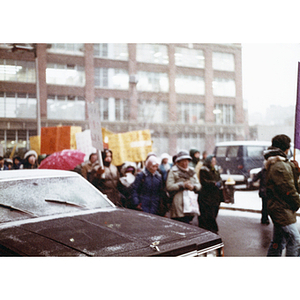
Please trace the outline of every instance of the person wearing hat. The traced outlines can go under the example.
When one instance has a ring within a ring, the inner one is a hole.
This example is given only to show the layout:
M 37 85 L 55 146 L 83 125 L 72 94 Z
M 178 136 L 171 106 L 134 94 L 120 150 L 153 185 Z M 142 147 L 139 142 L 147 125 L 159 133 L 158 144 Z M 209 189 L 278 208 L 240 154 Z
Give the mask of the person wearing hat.
M 190 149 L 189 153 L 192 159 L 189 163 L 189 166 L 193 168 L 195 168 L 197 164 L 200 160 L 200 151 L 197 149 L 191 148 L 193 149 Z
M 161 174 L 158 172 L 159 162 L 158 158 L 152 155 L 146 160 L 145 167 L 142 172 L 138 173 L 133 184 L 133 191 L 132 196 L 133 202 L 137 210 L 141 210 L 145 212 L 158 215 L 162 199 L 163 187 L 163 182 Z
M 7 166 L 8 170 L 12 170 L 13 166 L 13 162 L 12 159 L 8 158 L 6 158 L 4 164 Z
M 208 155 L 203 164 L 200 170 L 200 182 L 202 186 L 199 195 L 198 200 L 200 208 L 200 215 L 198 218 L 198 226 L 216 233 L 218 232 L 218 226 L 216 220 L 218 213 L 221 200 L 221 194 L 222 180 L 219 172 L 216 167 L 216 157 L 213 155 Z
M 183 150 L 176 155 L 175 164 L 170 170 L 168 175 L 166 184 L 166 188 L 168 192 L 174 194 L 173 199 L 170 210 L 170 215 L 172 219 L 187 223 L 190 223 L 194 216 L 183 212 L 183 190 L 189 190 L 193 191 L 197 193 L 200 189 L 201 186 L 196 174 L 193 169 L 189 167 L 189 163 L 192 159 L 188 152 Z
M 21 164 L 20 169 L 34 169 L 38 168 L 38 164 L 37 161 L 38 156 L 36 152 L 37 151 L 31 150 L 27 152 L 26 152 L 24 156 L 24 161 L 22 165 Z
M 120 177 L 118 187 L 118 189 L 121 195 L 122 206 L 127 208 L 134 209 L 135 207 L 133 203 L 132 195 L 133 189 L 133 183 L 135 180 L 135 176 L 137 167 L 135 162 L 125 162 L 122 166 L 120 172 Z

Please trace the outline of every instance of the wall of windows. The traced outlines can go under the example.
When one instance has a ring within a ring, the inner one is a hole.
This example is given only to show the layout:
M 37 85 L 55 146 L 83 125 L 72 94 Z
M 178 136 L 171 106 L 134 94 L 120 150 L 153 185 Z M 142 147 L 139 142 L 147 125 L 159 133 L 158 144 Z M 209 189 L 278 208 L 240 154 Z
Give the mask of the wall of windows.
M 182 123 L 197 124 L 204 124 L 205 118 L 205 105 L 200 103 L 177 103 L 177 114 L 178 114 L 177 118 L 178 122 Z
M 168 48 L 166 45 L 154 44 L 145 44 L 141 43 L 136 45 L 136 59 L 138 62 L 142 62 L 160 64 L 165 64 L 165 65 L 169 63 L 168 52 Z
M 53 44 L 48 44 L 52 46 L 46 50 L 49 52 L 57 53 L 61 54 L 76 55 L 84 55 L 84 44 L 82 43 L 55 43 Z
M 233 79 L 215 78 L 214 77 L 213 86 L 213 92 L 214 96 L 234 97 L 236 96 L 236 87 L 235 82 Z
M 169 81 L 168 74 L 164 73 L 150 72 L 139 71 L 138 73 L 138 77 L 137 90 L 140 91 L 164 92 L 168 92 L 169 90 Z
M 197 68 L 204 68 L 205 64 L 205 60 L 204 55 L 202 50 L 185 48 L 179 47 L 175 47 L 175 65 L 179 66 Z
M 95 57 L 112 59 L 117 60 L 128 60 L 128 49 L 127 44 L 123 43 L 103 43 L 99 44 L 94 44 L 94 55 Z
M 95 68 L 95 87 L 113 89 L 128 90 L 129 86 L 129 78 L 128 71 L 124 69 L 104 68 Z
M 169 141 L 167 133 L 161 132 L 153 132 L 155 133 L 151 133 L 151 138 L 153 142 L 152 148 L 155 153 L 159 156 L 164 153 L 169 153 Z
M 129 120 L 129 101 L 125 99 L 116 99 L 111 97 L 109 98 L 96 98 L 95 101 L 99 103 L 100 108 L 101 120 L 104 121 L 125 121 Z
M 221 52 L 213 52 L 212 60 L 213 68 L 213 69 L 217 70 L 226 71 L 233 71 L 235 70 L 234 55 L 234 54 L 227 53 Z
M 214 112 L 215 116 L 215 120 L 216 124 L 235 124 L 235 107 L 234 105 L 222 104 L 217 104 L 216 103 Z
M 204 150 L 205 152 L 205 138 L 204 134 L 194 133 L 179 133 L 177 137 L 177 152 L 181 150 L 186 150 L 188 151 L 193 148 L 194 149 L 198 149 L 201 153 L 201 155 Z
M 154 100 L 139 100 L 138 107 L 138 122 L 145 123 L 145 124 L 154 123 L 164 123 L 168 121 L 168 103 Z
M 217 135 L 216 133 L 215 139 L 215 143 L 229 141 L 235 141 L 236 139 L 235 134 L 223 133 L 218 133 Z
M 47 64 L 46 75 L 46 80 L 47 84 L 64 85 L 75 86 L 79 86 L 83 87 L 85 84 L 85 72 L 84 67 L 76 65 L 71 65 L 69 64 L 65 65 L 53 63 L 49 63 Z
M 175 87 L 176 93 L 185 94 L 205 95 L 205 85 L 204 78 L 202 77 L 196 76 L 180 75 L 176 75 L 175 83 Z
M 47 115 L 48 119 L 59 120 L 85 120 L 85 101 L 83 97 L 73 96 L 50 95 L 49 94 L 47 101 Z
M 18 82 L 35 83 L 36 79 L 36 77 L 35 62 L 29 61 L 22 61 L 6 59 L 0 59 L 0 81 L 11 81 Z
M 25 93 L 15 93 L 5 92 L 7 93 L 0 92 L 0 117 L 9 118 L 30 118 L 34 119 L 37 117 L 36 112 L 36 95 Z

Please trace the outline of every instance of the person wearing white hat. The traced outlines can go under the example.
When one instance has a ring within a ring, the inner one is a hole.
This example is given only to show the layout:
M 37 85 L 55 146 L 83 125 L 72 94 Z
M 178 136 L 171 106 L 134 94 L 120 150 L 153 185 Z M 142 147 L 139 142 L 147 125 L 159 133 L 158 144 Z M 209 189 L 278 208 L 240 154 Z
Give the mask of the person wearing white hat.
M 38 168 L 38 165 L 37 160 L 38 156 L 36 152 L 37 151 L 31 150 L 27 152 L 26 152 L 24 156 L 24 161 L 21 167 L 19 168 L 24 169 L 34 169 Z

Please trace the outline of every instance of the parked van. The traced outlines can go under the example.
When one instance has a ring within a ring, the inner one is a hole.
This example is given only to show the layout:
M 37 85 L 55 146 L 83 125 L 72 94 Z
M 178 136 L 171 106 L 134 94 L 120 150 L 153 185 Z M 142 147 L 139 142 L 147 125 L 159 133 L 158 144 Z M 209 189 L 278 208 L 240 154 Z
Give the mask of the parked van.
M 263 154 L 264 150 L 271 146 L 271 141 L 232 141 L 228 142 L 223 142 L 217 143 L 214 150 L 214 154 L 217 160 L 217 165 L 221 166 L 221 177 L 223 181 L 227 180 L 229 176 L 235 180 L 238 185 L 239 183 L 248 185 L 248 179 L 250 176 L 250 170 L 256 168 L 262 167 L 264 159 Z

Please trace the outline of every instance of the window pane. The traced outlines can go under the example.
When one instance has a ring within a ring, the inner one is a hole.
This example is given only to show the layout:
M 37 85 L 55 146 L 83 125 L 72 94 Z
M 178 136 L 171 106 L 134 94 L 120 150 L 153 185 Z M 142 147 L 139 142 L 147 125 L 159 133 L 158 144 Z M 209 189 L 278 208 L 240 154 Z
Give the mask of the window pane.
M 155 100 L 139 100 L 138 113 L 138 122 L 151 123 L 163 123 L 167 121 L 168 121 L 168 104 L 165 102 L 159 102 Z
M 213 94 L 216 96 L 235 97 L 236 95 L 236 89 L 235 82 L 233 79 L 215 78 L 213 82 Z
M 217 70 L 228 71 L 234 71 L 235 69 L 234 59 L 234 55 L 229 53 L 213 52 L 213 56 L 212 60 L 213 65 L 213 69 Z
M 114 43 L 106 44 L 108 43 L 104 43 L 102 44 L 94 44 L 94 56 L 104 58 L 106 58 L 118 60 L 128 60 L 128 51 L 127 44 L 123 43 Z
M 205 95 L 205 85 L 204 78 L 197 76 L 196 76 L 177 75 L 175 81 L 175 87 L 176 93 L 187 94 Z
M 141 71 L 139 72 L 138 73 L 138 77 L 137 90 L 140 91 L 145 91 L 164 92 L 168 92 L 169 90 L 169 81 L 168 76 L 166 73 L 146 72 Z
M 47 49 L 47 52 L 58 53 L 62 54 L 75 55 L 84 55 L 84 44 L 82 43 L 78 43 L 74 44 L 70 43 L 53 43 L 55 44 L 50 44 L 51 46 L 51 48 Z
M 168 48 L 166 45 L 154 44 L 143 44 L 139 43 L 141 44 L 137 44 L 137 50 L 136 57 L 137 61 L 142 62 L 150 63 L 163 64 L 167 64 L 169 63 L 168 52 Z
M 94 82 L 96 87 L 104 88 L 117 89 L 124 90 L 128 90 L 129 86 L 129 80 L 128 71 L 124 69 L 104 68 L 95 68 L 95 82 Z
M 180 47 L 175 47 L 175 64 L 178 66 L 188 67 L 199 68 L 204 68 L 204 55 L 202 50 L 184 48 Z

